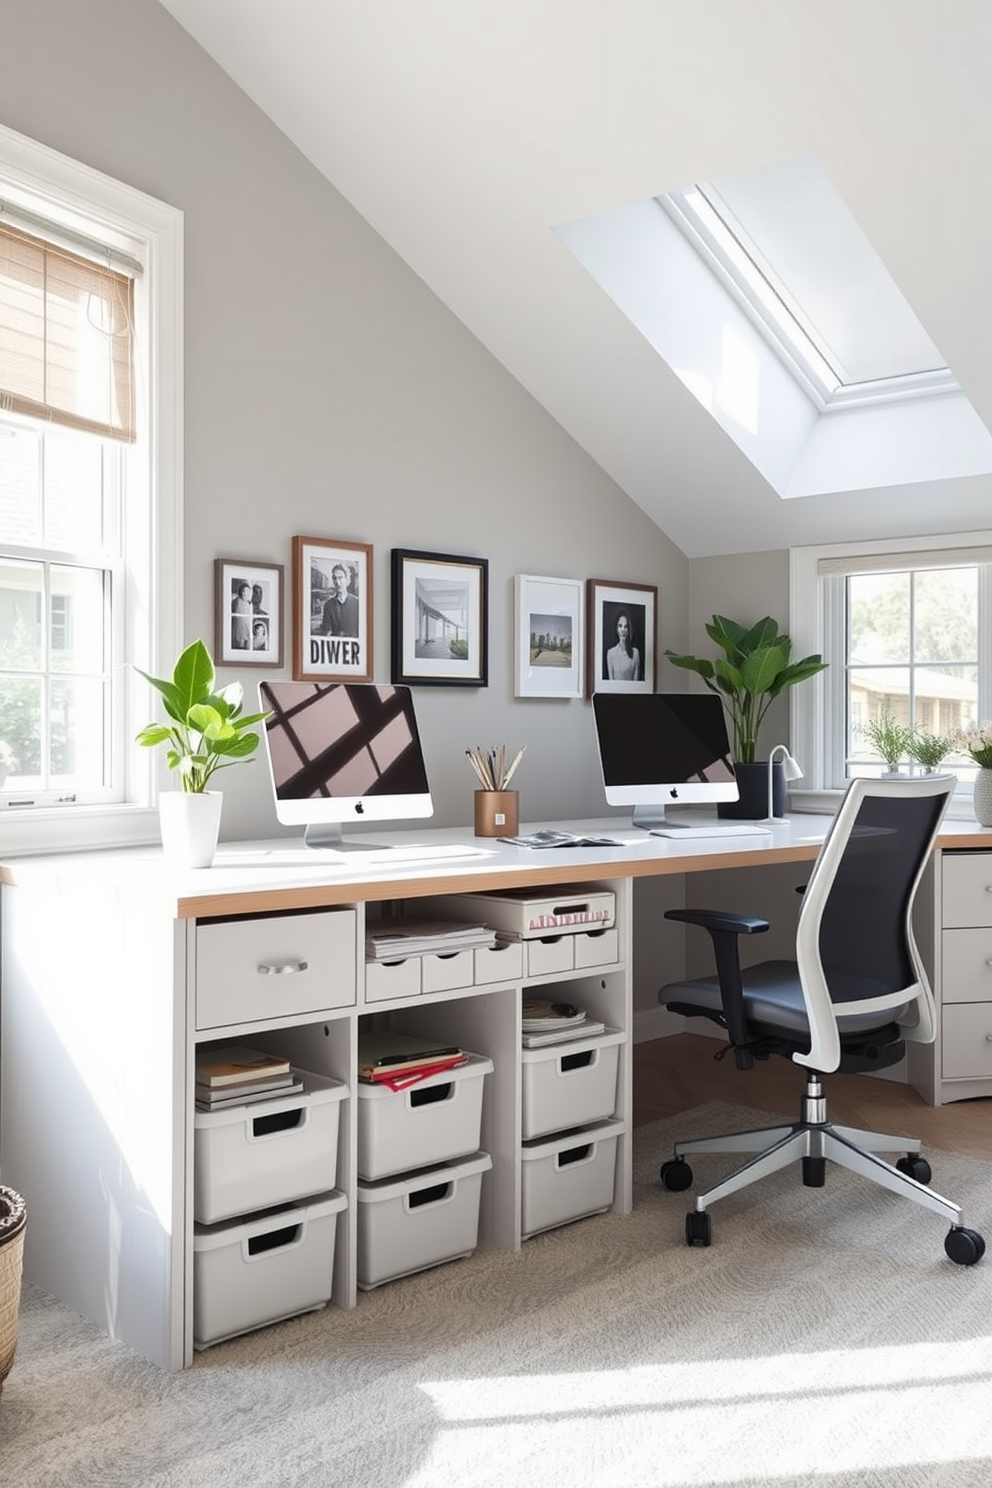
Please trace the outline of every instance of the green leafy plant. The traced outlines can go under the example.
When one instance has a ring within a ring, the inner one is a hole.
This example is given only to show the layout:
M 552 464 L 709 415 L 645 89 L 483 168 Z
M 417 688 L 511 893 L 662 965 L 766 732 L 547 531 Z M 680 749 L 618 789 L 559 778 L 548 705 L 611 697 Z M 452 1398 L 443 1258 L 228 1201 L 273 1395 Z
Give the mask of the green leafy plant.
M 910 756 L 928 772 L 936 769 L 955 748 L 954 740 L 950 737 L 914 728 L 907 749 Z
M 171 680 L 157 678 L 137 669 L 162 696 L 169 723 L 151 723 L 138 732 L 135 742 L 148 747 L 166 744 L 168 768 L 180 773 L 182 788 L 186 793 L 203 793 L 215 771 L 249 759 L 257 750 L 261 737 L 250 729 L 269 715 L 265 712 L 242 716 L 243 690 L 238 681 L 216 691 L 214 662 L 202 640 L 196 640 L 179 655 Z
M 954 747 L 967 755 L 982 768 L 992 768 L 992 722 L 984 722 L 979 725 L 974 723 L 957 731 L 954 736 Z
M 734 759 L 741 763 L 754 763 L 758 734 L 768 707 L 782 692 L 825 669 L 827 665 L 818 653 L 791 662 L 792 639 L 780 630 L 777 622 L 768 615 L 750 627 L 716 614 L 704 629 L 722 653 L 712 660 L 666 650 L 665 654 L 673 665 L 695 672 L 723 701 L 731 722 Z
M 914 731 L 910 725 L 900 723 L 887 711 L 883 710 L 877 718 L 871 719 L 861 726 L 859 732 L 881 756 L 890 772 L 896 772 L 903 758 L 912 754 Z

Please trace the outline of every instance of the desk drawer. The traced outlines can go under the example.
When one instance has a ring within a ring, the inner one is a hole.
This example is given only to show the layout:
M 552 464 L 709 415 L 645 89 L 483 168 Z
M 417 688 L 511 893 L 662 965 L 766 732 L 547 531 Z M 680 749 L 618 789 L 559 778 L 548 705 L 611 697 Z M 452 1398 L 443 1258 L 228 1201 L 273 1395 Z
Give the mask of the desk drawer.
M 961 1079 L 992 1078 L 992 1004 L 965 1003 L 944 1007 L 942 1013 L 942 1076 L 946 1079 Z
M 942 964 L 941 969 L 941 1000 L 943 1004 L 974 1002 L 992 1002 L 992 928 L 944 930 L 941 939 Z
M 578 969 L 615 964 L 619 954 L 619 933 L 616 927 L 608 929 L 577 933 L 574 937 L 574 967 Z
M 367 962 L 365 968 L 365 1001 L 368 1003 L 415 997 L 421 993 L 421 957 L 412 956 L 402 960 L 387 962 Z
M 525 967 L 525 974 L 532 977 L 548 974 L 555 974 L 574 969 L 574 943 L 577 937 L 571 933 L 561 936 L 543 939 L 533 939 L 522 942 Z
M 973 853 L 946 853 L 942 855 L 942 920 L 944 928 L 992 926 L 992 853 L 977 852 Z
M 199 1030 L 284 1017 L 355 1004 L 357 995 L 356 914 L 352 908 L 300 915 L 278 915 L 198 924 L 196 935 L 196 1025 Z

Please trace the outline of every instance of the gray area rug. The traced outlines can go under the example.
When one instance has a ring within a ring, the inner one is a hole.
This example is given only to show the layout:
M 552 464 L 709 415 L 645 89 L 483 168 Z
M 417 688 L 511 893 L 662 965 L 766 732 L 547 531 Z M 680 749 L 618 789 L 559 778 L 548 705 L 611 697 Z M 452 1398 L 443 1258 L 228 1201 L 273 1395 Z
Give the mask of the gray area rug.
M 805 1190 L 793 1170 L 713 1207 L 714 1243 L 708 1251 L 684 1247 L 682 1223 L 692 1196 L 662 1191 L 656 1173 L 674 1138 L 761 1124 L 762 1116 L 712 1104 L 635 1132 L 635 1212 L 591 1218 L 528 1241 L 519 1255 L 488 1250 L 362 1295 L 354 1312 L 329 1309 L 205 1351 L 185 1374 L 169 1375 L 148 1364 L 39 1291 L 25 1287 L 17 1357 L 0 1399 L 0 1483 L 16 1488 L 466 1488 L 663 1488 L 732 1485 L 906 1488 L 987 1488 L 992 1481 L 992 1254 L 974 1268 L 957 1268 L 943 1256 L 944 1221 L 835 1168 L 823 1190 Z M 932 1154 L 935 1187 L 964 1205 L 966 1221 L 992 1239 L 992 1165 L 942 1152 Z M 730 1160 L 711 1156 L 693 1164 L 701 1184 L 728 1170 Z

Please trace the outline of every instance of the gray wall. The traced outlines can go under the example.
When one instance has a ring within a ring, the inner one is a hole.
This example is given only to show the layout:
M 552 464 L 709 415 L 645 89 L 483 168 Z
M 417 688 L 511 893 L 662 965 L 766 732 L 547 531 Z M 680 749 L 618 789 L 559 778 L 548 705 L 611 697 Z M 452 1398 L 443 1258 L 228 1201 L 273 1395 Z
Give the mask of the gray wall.
M 689 566 L 684 556 L 521 388 L 154 0 L 0 0 L 0 123 L 176 206 L 185 213 L 185 634 L 212 639 L 212 563 L 217 555 L 283 562 L 290 573 L 290 538 L 297 533 L 370 542 L 374 548 L 375 676 L 389 676 L 389 549 L 394 546 L 487 557 L 490 564 L 490 669 L 488 689 L 419 688 L 416 695 L 439 825 L 468 824 L 474 780 L 463 754 L 466 744 L 505 742 L 529 747 L 518 777 L 523 819 L 604 813 L 588 702 L 513 699 L 512 582 L 516 572 L 638 581 L 659 585 L 660 646 L 686 646 Z M 277 833 L 263 764 L 227 772 L 222 836 L 235 839 Z

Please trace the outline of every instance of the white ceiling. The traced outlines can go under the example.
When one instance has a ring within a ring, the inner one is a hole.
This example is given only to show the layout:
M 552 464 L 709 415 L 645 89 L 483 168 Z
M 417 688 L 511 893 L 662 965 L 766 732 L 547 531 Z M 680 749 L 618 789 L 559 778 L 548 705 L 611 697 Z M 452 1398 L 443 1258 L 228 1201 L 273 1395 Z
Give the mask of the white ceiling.
M 561 244 L 553 226 L 768 161 L 811 154 L 832 180 L 985 423 L 992 428 L 992 197 L 987 153 L 992 131 L 992 8 L 987 1 L 835 0 L 829 7 L 780 0 L 498 0 L 161 0 L 165 6 L 497 358 L 690 557 L 777 548 L 805 543 L 987 528 L 992 520 L 992 478 L 980 477 L 782 501 Z

